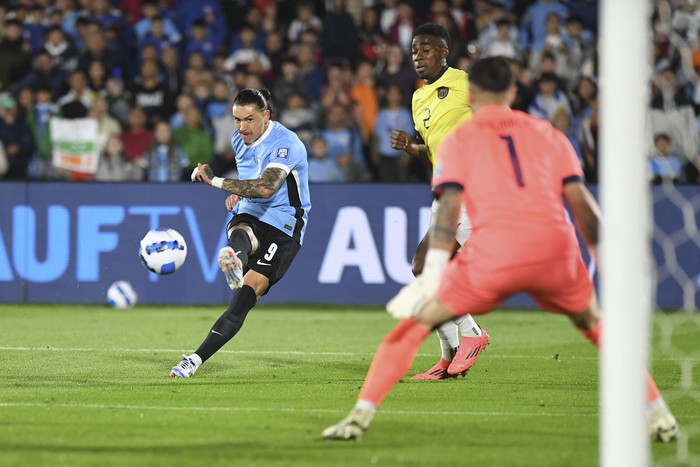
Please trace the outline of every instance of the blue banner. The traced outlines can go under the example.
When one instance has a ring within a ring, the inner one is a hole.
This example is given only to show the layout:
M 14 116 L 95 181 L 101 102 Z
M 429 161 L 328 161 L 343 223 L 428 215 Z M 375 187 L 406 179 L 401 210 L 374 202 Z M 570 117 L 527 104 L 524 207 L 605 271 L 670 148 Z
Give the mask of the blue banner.
M 104 303 L 109 284 L 118 280 L 129 280 L 138 294 L 140 304 L 221 304 L 227 302 L 231 294 L 217 265 L 218 250 L 225 245 L 225 227 L 230 215 L 224 208 L 225 193 L 199 184 L 153 184 L 9 183 L 0 183 L 0 302 L 59 303 Z M 415 247 L 428 228 L 432 197 L 428 187 L 421 185 L 354 184 L 350 185 L 317 184 L 312 186 L 312 207 L 304 245 L 285 278 L 277 284 L 265 298 L 265 302 L 305 302 L 339 304 L 383 304 L 411 279 L 410 263 Z M 149 229 L 171 227 L 182 234 L 188 244 L 188 256 L 182 268 L 174 274 L 159 277 L 143 268 L 138 257 L 139 242 Z M 693 279 L 696 301 L 700 250 L 697 244 L 690 241 L 671 245 L 680 269 L 670 272 L 663 265 L 659 269 L 658 302 L 664 307 L 681 307 L 684 290 L 679 285 L 686 276 Z M 666 196 L 655 203 L 656 220 L 668 237 L 655 235 L 654 252 L 659 262 L 668 248 L 668 242 L 683 229 L 683 211 L 674 207 Z M 519 295 L 507 303 L 512 306 L 532 306 L 532 301 Z M 687 199 L 700 193 L 698 188 L 685 188 L 680 191 Z

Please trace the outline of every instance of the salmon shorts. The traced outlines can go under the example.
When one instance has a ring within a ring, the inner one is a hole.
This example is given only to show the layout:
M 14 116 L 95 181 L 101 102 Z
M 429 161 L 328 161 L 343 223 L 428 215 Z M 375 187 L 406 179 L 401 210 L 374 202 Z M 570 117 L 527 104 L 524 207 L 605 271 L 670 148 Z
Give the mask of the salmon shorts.
M 586 267 L 578 254 L 573 254 L 559 259 L 535 263 L 518 265 L 504 269 L 490 269 L 487 264 L 480 264 L 478 258 L 473 257 L 468 261 L 458 255 L 447 265 L 437 296 L 447 309 L 457 316 L 468 314 L 485 314 L 496 308 L 509 297 L 520 292 L 527 292 L 544 309 L 556 313 L 577 314 L 588 308 L 593 292 L 593 284 Z

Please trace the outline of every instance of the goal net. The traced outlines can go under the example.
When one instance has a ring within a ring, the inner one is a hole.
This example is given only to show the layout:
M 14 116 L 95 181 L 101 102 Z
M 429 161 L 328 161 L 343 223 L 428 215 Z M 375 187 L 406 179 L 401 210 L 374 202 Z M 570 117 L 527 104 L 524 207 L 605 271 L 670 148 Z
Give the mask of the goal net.
M 672 376 L 670 385 L 666 382 L 662 390 L 665 399 L 670 408 L 692 406 L 695 414 L 700 414 L 700 365 L 700 318 L 696 312 L 700 303 L 700 234 L 698 227 L 700 216 L 700 188 L 665 183 L 660 186 L 652 187 L 652 198 L 654 217 L 652 237 L 652 247 L 655 266 L 652 270 L 652 297 L 656 312 L 652 341 L 654 352 L 651 356 L 650 370 L 654 373 L 656 369 Z M 653 460 L 660 465 L 700 465 L 700 418 L 684 419 L 681 415 L 680 420 L 682 432 L 674 453 L 662 458 L 657 457 Z
M 651 458 L 645 413 L 644 368 L 663 375 L 664 384 L 660 388 L 669 407 L 682 406 L 684 415 L 693 410 L 700 414 L 700 319 L 696 312 L 700 299 L 700 213 L 700 191 L 696 174 L 678 176 L 697 185 L 676 185 L 670 180 L 651 186 L 648 156 L 654 148 L 654 136 L 663 133 L 672 141 L 672 148 L 689 167 L 698 160 L 698 133 L 693 107 L 682 108 L 668 98 L 668 86 L 676 90 L 683 84 L 700 90 L 700 79 L 691 64 L 692 50 L 700 48 L 697 35 L 692 41 L 677 32 L 684 25 L 673 17 L 687 2 L 623 0 L 601 0 L 600 78 L 601 100 L 601 175 L 600 198 L 603 210 L 601 300 L 605 316 L 605 330 L 601 347 L 601 464 L 605 466 L 680 465 L 700 465 L 700 418 L 680 418 L 682 436 L 673 449 L 664 451 L 663 458 Z M 687 83 L 678 83 L 675 76 L 669 76 L 663 54 L 673 57 L 682 69 L 678 76 Z M 649 109 L 651 83 L 662 105 Z M 657 48 L 662 37 L 668 46 L 661 55 Z

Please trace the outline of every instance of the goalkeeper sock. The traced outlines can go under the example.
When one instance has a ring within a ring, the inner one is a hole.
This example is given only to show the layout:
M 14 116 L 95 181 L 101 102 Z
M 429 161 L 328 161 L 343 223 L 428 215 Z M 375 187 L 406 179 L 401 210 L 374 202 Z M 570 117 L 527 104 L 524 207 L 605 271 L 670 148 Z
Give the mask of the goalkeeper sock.
M 463 316 L 453 319 L 453 322 L 458 326 L 461 335 L 467 337 L 479 337 L 482 333 L 481 329 L 471 315 L 468 314 Z
M 600 348 L 600 337 L 602 330 L 602 322 L 598 322 L 592 329 L 588 330 L 582 329 L 578 329 L 580 333 L 590 341 L 598 348 Z M 661 395 L 655 382 L 648 372 L 645 371 L 646 386 L 647 392 L 647 402 L 651 403 L 661 398 Z
M 594 327 L 589 330 L 576 328 L 583 336 L 594 344 L 598 348 L 600 348 L 600 343 L 599 345 L 601 330 L 602 332 L 602 323 L 598 322 Z
M 440 341 L 441 353 L 442 358 L 450 362 L 451 362 L 460 343 L 460 339 L 457 325 L 452 321 L 447 321 L 436 328 L 436 332 Z
M 241 262 L 244 268 L 247 264 L 249 255 L 252 249 L 252 244 L 247 232 L 242 229 L 234 229 L 231 234 L 227 245 L 232 248 Z
M 647 403 L 652 403 L 658 400 L 662 400 L 660 392 L 654 380 L 649 373 L 645 371 L 646 384 L 647 392 Z
M 215 323 L 207 336 L 195 353 L 201 358 L 202 362 L 207 360 L 230 340 L 234 337 L 241 328 L 246 317 L 250 309 L 254 307 L 257 301 L 257 297 L 254 291 L 250 286 L 245 285 L 233 295 L 228 308 Z
M 421 344 L 430 333 L 428 329 L 410 318 L 401 321 L 382 341 L 368 371 L 366 378 L 357 400 L 367 402 L 377 407 L 395 384 L 405 375 L 410 368 Z
M 373 412 L 376 411 L 376 406 L 370 402 L 365 400 L 358 400 L 356 404 L 355 403 L 355 408 L 361 410 L 368 410 Z

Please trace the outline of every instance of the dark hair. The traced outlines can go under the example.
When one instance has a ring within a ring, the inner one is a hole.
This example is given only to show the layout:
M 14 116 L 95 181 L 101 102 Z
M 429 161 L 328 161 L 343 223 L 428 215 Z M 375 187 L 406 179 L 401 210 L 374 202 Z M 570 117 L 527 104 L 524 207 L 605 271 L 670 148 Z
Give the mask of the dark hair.
M 53 93 L 52 89 L 46 84 L 45 83 L 42 83 L 38 84 L 33 87 L 33 91 L 36 93 L 43 92 Z
M 82 77 L 87 78 L 87 76 L 86 72 L 81 69 L 75 69 L 68 74 L 68 77 L 69 79 L 74 76 L 79 75 L 84 76 Z
M 473 85 L 482 90 L 497 93 L 505 92 L 511 87 L 514 81 L 510 63 L 506 58 L 499 56 L 478 59 L 471 67 L 469 74 L 470 81 Z
M 556 12 L 553 11 L 546 15 L 546 21 L 548 21 L 551 17 L 555 16 L 559 21 L 561 24 L 562 20 L 562 19 L 560 15 Z
M 287 101 L 288 99 L 294 96 L 298 96 L 306 102 L 308 102 L 308 99 L 304 91 L 298 90 L 299 89 L 295 89 L 291 91 L 287 97 Z
M 577 15 L 571 15 L 566 19 L 565 23 L 568 24 L 579 23 L 582 27 L 584 24 L 584 22 L 582 17 Z
M 414 38 L 420 35 L 430 35 L 444 40 L 445 44 L 449 49 L 450 41 L 450 37 L 448 31 L 442 26 L 435 23 L 426 23 L 417 27 L 414 31 L 412 37 Z
M 86 26 L 92 24 L 92 20 L 91 22 L 87 17 L 83 16 L 78 16 L 76 19 L 76 25 L 79 26 Z
M 555 73 L 549 72 L 544 72 L 540 77 L 540 82 L 549 82 L 558 83 L 558 77 Z
M 541 62 L 546 59 L 548 59 L 556 62 L 556 56 L 552 51 L 548 50 L 544 52 L 543 52 L 540 58 L 540 62 Z
M 269 109 L 272 114 L 273 109 L 271 101 L 271 93 L 266 89 L 261 89 L 261 90 L 250 88 L 245 88 L 238 93 L 233 102 L 233 105 L 245 106 L 254 105 L 262 112 Z
M 509 19 L 505 18 L 502 18 L 496 21 L 496 26 L 499 27 L 503 26 L 510 27 L 511 25 L 511 23 Z
M 60 31 L 65 37 L 65 34 L 63 30 L 60 26 L 52 26 L 48 28 L 45 33 L 45 36 L 47 36 L 51 33 L 56 31 Z
M 310 143 L 312 144 L 317 141 L 321 141 L 322 142 L 327 146 L 328 146 L 328 143 L 326 139 L 323 135 L 319 134 L 315 134 L 311 139 Z
M 668 142 L 670 143 L 671 141 L 671 139 L 668 134 L 664 133 L 657 133 L 654 138 L 654 142 L 657 143 L 659 140 L 664 139 Z
M 63 118 L 68 119 L 74 119 L 83 118 L 88 115 L 88 110 L 84 104 L 79 101 L 75 100 L 76 101 L 71 101 L 65 104 L 61 107 L 61 113 Z

